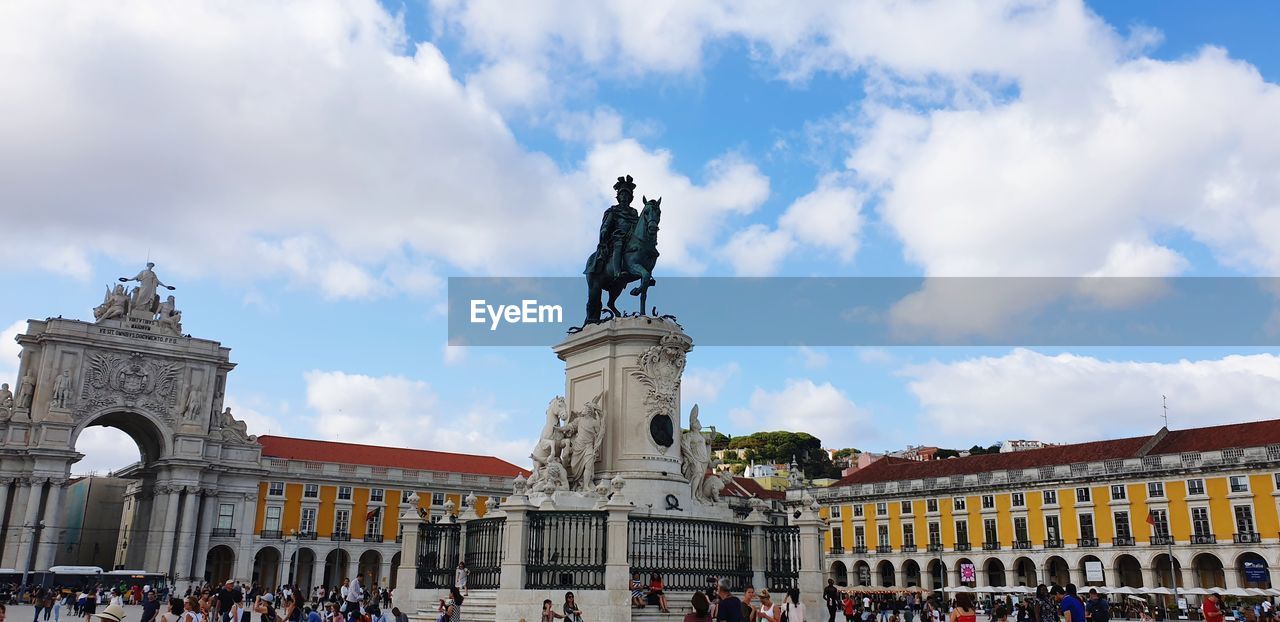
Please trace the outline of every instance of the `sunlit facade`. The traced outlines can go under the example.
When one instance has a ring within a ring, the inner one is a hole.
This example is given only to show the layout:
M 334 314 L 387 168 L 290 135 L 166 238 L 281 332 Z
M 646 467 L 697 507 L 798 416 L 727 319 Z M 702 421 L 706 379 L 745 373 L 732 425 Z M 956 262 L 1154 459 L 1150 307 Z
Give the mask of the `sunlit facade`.
M 1280 561 L 1280 420 L 1161 432 L 1154 435 L 926 462 L 884 458 L 826 488 L 808 490 L 821 504 L 830 526 L 825 543 L 827 573 L 843 585 L 939 587 L 963 583 L 972 587 L 1064 584 L 1142 587 L 1171 586 L 1175 578 L 1180 587 L 1271 587 Z M 789 501 L 804 494 L 792 490 Z

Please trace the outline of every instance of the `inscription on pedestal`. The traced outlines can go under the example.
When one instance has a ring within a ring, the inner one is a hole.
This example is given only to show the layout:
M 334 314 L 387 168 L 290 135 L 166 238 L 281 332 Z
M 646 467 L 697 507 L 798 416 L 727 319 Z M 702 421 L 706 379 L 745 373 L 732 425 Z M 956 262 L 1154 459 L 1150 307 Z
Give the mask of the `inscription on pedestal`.
M 665 531 L 646 535 L 636 540 L 637 544 L 657 547 L 661 551 L 668 554 L 684 553 L 705 551 L 706 546 L 695 538 L 670 531 Z

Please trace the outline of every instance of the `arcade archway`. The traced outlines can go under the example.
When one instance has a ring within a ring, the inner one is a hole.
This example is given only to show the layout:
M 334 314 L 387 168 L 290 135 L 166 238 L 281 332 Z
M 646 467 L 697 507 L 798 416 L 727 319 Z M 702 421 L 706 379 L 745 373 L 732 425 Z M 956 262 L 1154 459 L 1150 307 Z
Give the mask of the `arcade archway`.
M 234 551 L 230 547 L 223 545 L 218 545 L 209 550 L 206 556 L 204 580 L 207 584 L 217 586 L 233 578 L 235 559 Z
M 847 567 L 843 561 L 836 560 L 832 562 L 829 568 L 828 578 L 834 580 L 838 586 L 844 587 L 848 585 L 848 572 Z
M 1114 560 L 1113 565 L 1116 581 L 1115 585 L 1119 587 L 1144 587 L 1141 564 L 1133 555 L 1124 554 L 1119 556 Z
M 1225 588 L 1225 572 L 1221 560 L 1215 555 L 1211 553 L 1201 553 L 1192 558 L 1192 566 L 1195 577 L 1195 582 L 1198 587 L 1205 588 Z
M 281 558 L 280 551 L 273 547 L 264 547 L 255 554 L 253 568 L 252 581 L 268 591 L 275 590 L 279 585 L 282 568 L 280 564 Z

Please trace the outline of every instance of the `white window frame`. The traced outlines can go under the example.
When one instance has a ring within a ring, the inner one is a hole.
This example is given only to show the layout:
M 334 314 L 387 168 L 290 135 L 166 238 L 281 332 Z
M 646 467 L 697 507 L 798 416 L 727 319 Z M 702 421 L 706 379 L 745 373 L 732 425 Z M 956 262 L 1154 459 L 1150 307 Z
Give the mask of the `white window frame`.
M 282 506 L 267 506 L 266 508 L 263 529 L 265 531 L 277 532 L 281 530 Z M 274 522 L 274 528 L 272 525 Z
M 285 483 L 282 481 L 270 481 L 268 484 L 268 489 L 267 493 L 269 497 L 283 497 L 285 493 Z
M 954 541 L 958 544 L 967 544 L 972 545 L 972 543 L 969 532 L 967 519 L 956 519 L 953 526 L 954 530 Z M 961 526 L 963 525 L 964 537 L 963 541 L 960 537 Z
M 1029 526 L 1027 517 L 1023 516 L 1017 516 L 1013 518 L 1014 541 L 1019 542 L 1030 542 Z M 1021 525 L 1021 529 L 1019 529 L 1019 525 Z
M 926 499 L 926 512 L 930 513 L 934 513 L 939 512 L 939 504 L 937 498 Z
M 841 506 L 837 505 L 832 505 L 829 510 L 831 518 L 841 518 Z
M 890 537 L 889 526 L 882 523 L 877 525 L 877 547 L 887 547 L 891 546 L 891 541 Z
M 1123 501 L 1127 500 L 1127 486 L 1124 484 L 1115 484 L 1110 486 L 1110 495 L 1112 501 Z
M 1149 510 L 1152 518 L 1152 522 L 1150 526 L 1152 537 L 1169 537 L 1171 533 L 1168 517 L 1167 509 L 1163 508 L 1153 508 Z
M 378 514 L 371 518 L 365 519 L 365 536 L 377 536 L 382 535 L 382 526 L 383 518 L 380 511 Z
M 1115 531 L 1115 537 L 1120 538 L 1133 538 L 1131 515 L 1127 510 L 1113 511 L 1113 531 Z M 1121 533 L 1120 525 L 1123 523 L 1124 527 L 1124 533 Z M 1119 520 L 1121 516 L 1125 517 L 1123 521 Z
M 994 495 L 981 495 L 981 506 L 983 510 L 990 509 L 995 509 L 996 505 Z
M 381 488 L 370 488 L 370 502 L 385 502 L 385 490 Z
M 1165 487 L 1163 481 L 1152 481 L 1147 483 L 1147 493 L 1149 498 L 1165 498 Z
M 1045 540 L 1053 540 L 1062 541 L 1061 519 L 1059 514 L 1044 514 L 1045 534 Z M 1051 519 L 1056 524 L 1052 529 L 1050 526 Z
M 1207 505 L 1196 505 L 1188 508 L 1193 536 L 1205 537 L 1214 535 L 1212 517 L 1210 509 Z M 1206 528 L 1203 532 L 1197 529 L 1198 522 L 1196 518 L 1197 510 L 1202 511 L 1203 517 L 1203 523 Z
M 913 515 L 913 505 L 912 501 L 906 500 L 900 502 L 900 515 Z
M 984 544 L 990 544 L 999 542 L 998 527 L 998 522 L 993 518 L 985 518 L 983 524 L 983 540 Z M 988 540 L 988 536 L 992 536 L 992 538 Z
M 1025 493 L 1019 492 L 1011 493 L 1011 507 L 1026 507 L 1025 498 Z
M 935 545 L 939 546 L 942 544 L 940 522 L 936 521 L 928 522 L 927 531 L 928 543 L 931 545 Z
M 903 546 L 915 546 L 914 531 L 914 524 L 910 522 L 902 522 L 902 538 Z
M 1252 504 L 1244 503 L 1239 504 L 1233 504 L 1232 509 L 1232 514 L 1233 524 L 1237 534 L 1241 534 L 1258 533 L 1257 521 L 1254 513 Z M 1252 527 L 1249 531 L 1242 531 L 1240 528 L 1240 517 L 1239 513 L 1242 508 L 1248 511 L 1248 519 Z
M 308 499 L 319 499 L 319 484 L 304 484 L 303 498 Z
M 861 525 L 854 525 L 854 546 L 864 548 L 866 547 L 866 543 L 865 526 Z
M 1206 496 L 1206 486 L 1203 478 L 1189 478 L 1186 482 L 1188 496 Z M 1199 489 L 1198 491 L 1193 491 L 1193 482 L 1196 482 L 1195 487 Z
M 1228 477 L 1228 491 L 1232 494 L 1242 494 L 1250 492 L 1250 483 L 1248 475 L 1233 475 Z M 1237 490 L 1235 485 L 1237 480 L 1243 481 L 1243 490 Z
M 316 533 L 316 525 L 318 513 L 317 508 L 311 507 L 305 507 L 301 509 L 299 525 L 299 532 L 305 534 L 312 534 Z
M 353 488 L 350 486 L 343 486 L 339 485 L 337 489 L 336 499 L 339 501 L 348 501 L 352 500 L 353 494 Z
M 1058 490 L 1044 490 L 1042 493 L 1042 503 L 1045 505 L 1058 505 Z
M 966 497 L 961 496 L 959 497 L 953 497 L 953 511 L 967 511 L 967 501 Z
M 888 516 L 887 504 L 886 502 L 878 502 L 876 505 L 876 516 Z
M 1092 503 L 1092 490 L 1088 487 L 1077 487 L 1075 490 L 1077 503 Z
M 349 535 L 351 532 L 350 526 L 351 510 L 346 508 L 335 509 L 333 529 L 333 533 L 340 535 Z
M 217 526 L 218 529 L 227 530 L 234 529 L 235 504 L 224 503 L 218 505 Z M 224 523 L 224 518 L 226 519 Z
M 443 506 L 445 502 L 446 498 L 444 493 L 440 492 L 433 492 L 431 496 L 431 506 Z

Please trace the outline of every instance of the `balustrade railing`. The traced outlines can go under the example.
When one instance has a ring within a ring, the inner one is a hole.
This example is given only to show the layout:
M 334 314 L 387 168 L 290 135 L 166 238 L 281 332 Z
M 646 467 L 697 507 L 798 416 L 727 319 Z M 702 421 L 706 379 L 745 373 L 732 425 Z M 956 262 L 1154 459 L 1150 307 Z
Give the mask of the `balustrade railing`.
M 425 523 L 419 526 L 417 584 L 417 589 L 441 589 L 453 586 L 455 573 L 459 559 L 460 531 L 461 525 L 456 523 Z
M 799 538 L 799 528 L 792 526 L 771 526 L 763 527 L 766 544 L 765 582 L 771 591 L 779 593 L 798 585 L 800 567 Z
M 496 589 L 500 587 L 500 577 L 505 548 L 505 517 L 494 517 L 467 521 L 465 525 L 465 545 L 464 560 L 469 571 L 468 587 L 478 589 Z
M 632 572 L 646 577 L 653 572 L 661 573 L 664 581 L 664 589 L 672 591 L 696 591 L 705 588 L 707 576 L 730 580 L 733 591 L 740 591 L 751 583 L 752 565 L 750 541 L 753 528 L 748 525 L 703 520 L 643 517 L 632 517 L 628 524 L 628 563 Z

